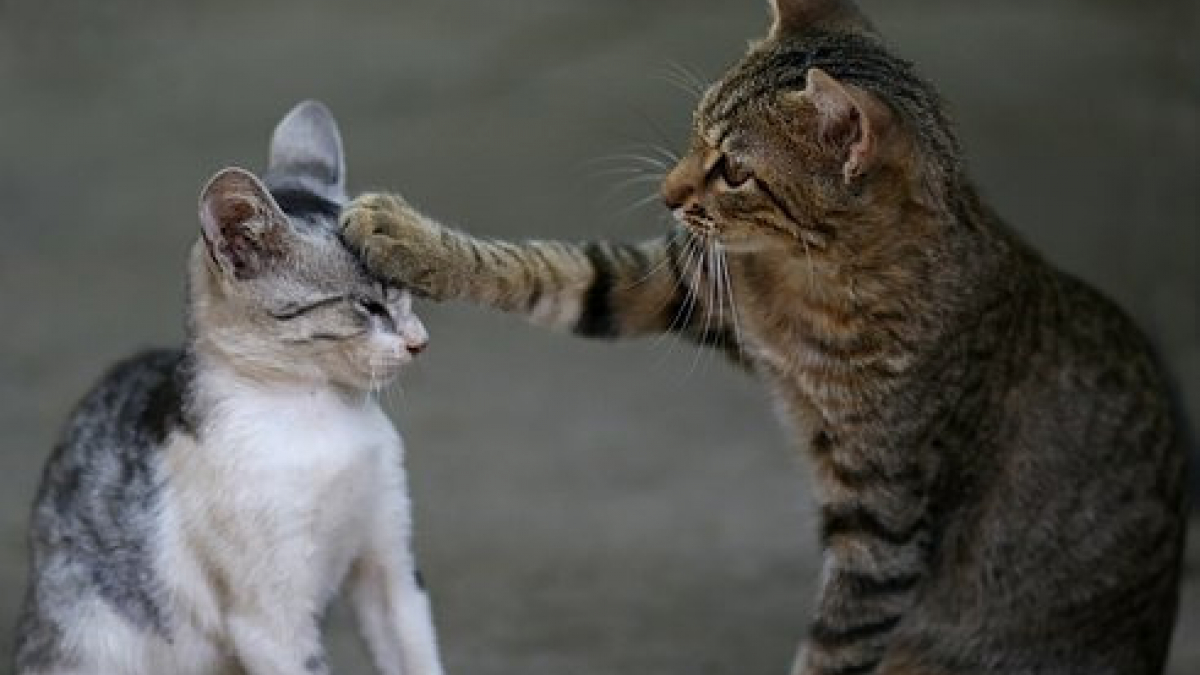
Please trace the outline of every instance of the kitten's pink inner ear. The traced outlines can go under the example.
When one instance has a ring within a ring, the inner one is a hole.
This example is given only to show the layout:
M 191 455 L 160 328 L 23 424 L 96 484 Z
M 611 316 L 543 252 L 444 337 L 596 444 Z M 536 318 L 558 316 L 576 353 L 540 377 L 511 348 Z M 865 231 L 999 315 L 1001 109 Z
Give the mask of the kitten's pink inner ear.
M 237 168 L 230 168 L 219 172 L 202 191 L 200 214 L 206 235 L 215 240 L 223 235 L 228 229 L 243 226 L 255 218 L 260 211 L 256 204 L 262 201 L 263 197 L 260 193 L 265 191 L 249 173 Z
M 821 143 L 844 158 L 843 177 L 848 183 L 868 171 L 878 162 L 881 137 L 890 125 L 891 112 L 872 95 L 858 88 L 844 85 L 818 68 L 811 68 L 807 74 L 807 87 L 799 96 L 815 106 L 818 118 L 818 136 Z
M 218 200 L 213 206 L 215 223 L 222 231 L 237 227 L 243 226 L 256 216 L 257 211 L 253 203 L 246 199 L 238 197 Z
M 203 190 L 200 202 L 200 219 L 205 241 L 211 254 L 226 271 L 239 278 L 253 276 L 279 248 L 279 233 L 286 224 L 286 219 L 265 188 L 251 173 L 232 167 L 219 172 Z

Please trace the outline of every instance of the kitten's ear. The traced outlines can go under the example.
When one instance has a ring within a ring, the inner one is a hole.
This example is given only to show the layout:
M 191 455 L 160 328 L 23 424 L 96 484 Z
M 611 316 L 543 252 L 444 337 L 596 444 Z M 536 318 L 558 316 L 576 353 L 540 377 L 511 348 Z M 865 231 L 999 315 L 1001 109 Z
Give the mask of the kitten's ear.
M 273 261 L 283 256 L 288 220 L 262 183 L 251 172 L 238 168 L 226 168 L 216 174 L 201 191 L 199 211 L 203 239 L 212 257 L 226 275 L 243 280 L 257 276 Z
M 889 138 L 894 119 L 890 109 L 872 94 L 858 87 L 843 84 L 816 67 L 808 69 L 806 89 L 793 96 L 811 105 L 816 109 L 818 122 L 817 132 L 820 143 L 843 160 L 843 177 L 847 183 L 869 171 L 879 160 L 884 144 Z
M 774 38 L 816 30 L 824 30 L 865 34 L 876 34 L 875 28 L 852 0 L 770 0 L 773 13 L 773 20 L 770 36 Z
M 345 177 L 345 163 L 341 138 L 336 122 L 326 105 L 314 100 L 308 100 L 297 105 L 279 122 L 272 135 L 269 166 L 265 179 L 272 188 L 296 188 L 308 191 L 338 203 L 346 202 Z

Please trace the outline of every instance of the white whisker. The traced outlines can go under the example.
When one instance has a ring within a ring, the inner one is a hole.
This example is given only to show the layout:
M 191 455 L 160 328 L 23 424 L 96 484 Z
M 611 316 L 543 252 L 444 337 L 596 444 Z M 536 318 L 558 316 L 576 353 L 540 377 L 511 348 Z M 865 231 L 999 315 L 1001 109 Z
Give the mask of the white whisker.
M 633 165 L 641 164 L 658 169 L 663 170 L 671 168 L 665 160 L 633 152 L 627 153 L 618 153 L 601 157 L 585 162 L 585 165 L 590 165 L 606 163 L 629 163 Z
M 655 144 L 650 144 L 648 149 L 657 153 L 667 162 L 672 165 L 678 164 L 681 158 L 677 153 L 661 145 Z
M 695 300 L 694 293 L 686 281 L 690 273 L 691 265 L 697 264 L 698 248 L 693 234 L 686 230 L 679 277 L 676 281 L 677 285 L 682 286 L 684 294 L 684 303 L 676 310 L 675 315 L 666 330 L 655 339 L 654 348 L 661 346 L 662 342 L 674 333 L 677 329 L 681 330 L 687 326 Z M 664 359 L 670 357 L 679 341 L 674 340 L 666 352 Z
M 634 288 L 648 282 L 651 278 L 670 264 L 670 251 L 666 250 L 658 262 L 654 265 L 641 277 L 630 284 L 629 288 Z M 656 312 L 662 309 L 666 302 L 669 302 L 672 296 L 668 295 L 667 298 L 656 308 Z
M 703 249 L 703 266 L 697 273 L 702 273 L 698 278 L 698 284 L 702 283 L 704 287 L 704 306 L 700 309 L 703 313 L 703 325 L 699 335 L 697 352 L 688 374 L 692 375 L 702 362 L 706 368 L 708 363 L 713 358 L 707 341 L 716 313 L 720 311 L 717 305 L 717 295 L 715 285 L 714 264 L 712 238 L 710 233 L 706 232 L 702 235 Z M 718 322 L 716 329 L 721 327 Z
M 640 208 L 644 207 L 661 198 L 656 191 L 642 198 L 637 200 L 625 208 L 618 211 L 616 215 L 620 217 L 624 217 L 627 216 Z
M 681 89 L 685 93 L 697 99 L 702 97 L 706 88 L 702 81 L 691 71 L 677 62 L 671 62 L 666 65 L 666 70 L 660 74 L 658 78 Z
M 732 325 L 736 347 L 739 352 L 743 351 L 744 345 L 738 315 L 738 311 L 732 281 L 732 276 L 729 269 L 727 252 L 722 245 L 718 244 L 721 256 L 722 274 L 724 278 L 725 287 L 729 302 Z

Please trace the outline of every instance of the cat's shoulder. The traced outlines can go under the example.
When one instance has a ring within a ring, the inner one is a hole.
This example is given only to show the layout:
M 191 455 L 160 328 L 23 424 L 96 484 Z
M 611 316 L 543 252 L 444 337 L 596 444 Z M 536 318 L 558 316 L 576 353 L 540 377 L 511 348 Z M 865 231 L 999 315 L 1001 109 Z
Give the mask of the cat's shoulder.
M 151 349 L 122 360 L 111 367 L 77 405 L 69 420 L 68 432 L 85 432 L 89 430 L 124 430 L 130 433 L 147 434 L 156 442 L 161 442 L 172 429 L 186 422 L 184 412 L 187 402 L 191 377 L 190 360 L 183 349 Z
M 39 536 L 73 530 L 73 541 L 108 545 L 119 540 L 127 548 L 140 546 L 133 525 L 155 506 L 163 478 L 160 461 L 168 439 L 176 430 L 187 428 L 188 359 L 182 350 L 159 349 L 142 352 L 113 365 L 75 407 L 44 470 L 34 515 Z
M 114 364 L 76 405 L 67 422 L 59 441 L 59 454 L 88 454 L 144 450 L 162 444 L 174 430 L 190 428 L 190 419 L 187 411 L 191 378 L 190 360 L 183 349 L 154 349 L 141 352 Z

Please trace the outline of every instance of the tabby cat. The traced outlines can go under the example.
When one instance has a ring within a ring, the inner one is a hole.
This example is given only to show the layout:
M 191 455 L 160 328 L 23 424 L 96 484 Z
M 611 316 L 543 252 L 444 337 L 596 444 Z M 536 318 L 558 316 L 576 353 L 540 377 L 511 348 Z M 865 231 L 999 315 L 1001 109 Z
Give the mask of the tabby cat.
M 427 342 L 424 328 L 411 310 L 409 294 L 370 277 L 338 237 L 336 218 L 346 198 L 341 143 L 335 124 L 324 106 L 310 101 L 297 107 L 276 127 L 265 184 L 241 169 L 225 169 L 210 181 L 201 196 L 201 233 L 190 254 L 188 343 L 183 349 L 150 351 L 117 365 L 78 406 L 45 470 L 31 524 L 32 576 L 17 636 L 16 670 L 19 675 L 287 675 L 328 673 L 317 622 L 345 576 L 366 642 L 381 674 L 441 675 L 427 597 L 417 579 L 409 546 L 410 515 L 400 439 L 372 395 Z
M 672 332 L 726 351 L 769 384 L 785 422 L 812 459 L 824 558 L 814 618 L 793 670 L 800 675 L 1148 675 L 1162 672 L 1175 616 L 1185 515 L 1185 458 L 1160 371 L 1141 333 L 1121 311 L 1096 291 L 1047 264 L 982 203 L 963 166 L 962 154 L 935 90 L 889 50 L 857 8 L 841 0 L 775 0 L 771 33 L 701 97 L 689 150 L 663 182 L 662 193 L 678 224 L 663 237 L 639 244 L 481 241 L 430 220 L 393 195 L 370 195 L 354 203 L 344 218 L 345 233 L 372 270 L 433 299 L 463 299 L 492 306 L 585 336 L 609 338 Z

